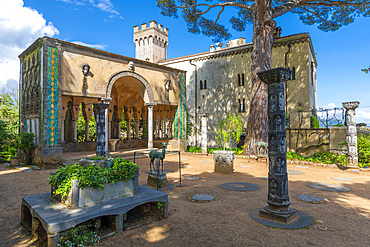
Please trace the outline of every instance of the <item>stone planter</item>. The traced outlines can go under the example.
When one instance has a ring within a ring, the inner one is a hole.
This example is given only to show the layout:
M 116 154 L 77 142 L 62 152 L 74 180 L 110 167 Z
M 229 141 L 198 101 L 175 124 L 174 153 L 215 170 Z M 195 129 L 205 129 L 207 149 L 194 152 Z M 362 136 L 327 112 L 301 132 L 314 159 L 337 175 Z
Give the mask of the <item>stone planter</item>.
M 13 166 L 19 166 L 20 164 L 21 157 L 17 156 L 14 156 L 10 157 L 10 165 Z
M 93 160 L 85 159 L 86 158 L 79 160 L 79 164 L 85 167 L 90 166 L 100 166 L 102 168 L 107 167 L 111 167 L 113 160 L 110 158 L 107 159 L 109 160 Z
M 234 151 L 214 151 L 213 154 L 214 166 L 214 170 L 216 173 L 227 174 L 229 173 L 233 173 L 233 161 L 235 157 L 235 155 Z
M 138 178 L 139 174 L 137 172 L 136 175 L 133 179 L 123 181 L 119 181 L 112 184 L 108 183 L 104 185 L 104 189 L 101 189 L 89 187 L 80 188 L 78 185 L 78 180 L 72 180 L 72 187 L 69 192 L 68 196 L 62 197 L 59 195 L 53 195 L 53 193 L 58 188 L 51 188 L 51 193 L 52 197 L 66 205 L 71 208 L 79 208 L 83 207 L 90 206 L 103 202 L 115 199 L 129 196 L 133 196 L 137 191 L 138 185 Z

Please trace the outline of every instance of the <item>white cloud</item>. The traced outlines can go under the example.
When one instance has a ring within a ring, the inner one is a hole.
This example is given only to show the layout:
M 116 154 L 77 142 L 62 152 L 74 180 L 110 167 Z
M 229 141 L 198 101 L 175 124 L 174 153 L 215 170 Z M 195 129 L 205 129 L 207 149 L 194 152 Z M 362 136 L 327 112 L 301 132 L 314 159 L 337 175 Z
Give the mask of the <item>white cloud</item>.
M 112 0 L 73 0 L 75 1 L 69 0 L 58 0 L 56 1 L 61 1 L 69 4 L 84 5 L 86 5 L 85 1 L 86 2 L 99 9 L 104 12 L 110 13 L 109 18 L 119 17 L 117 18 L 124 19 L 121 15 L 116 9 L 114 5 L 111 1 Z
M 94 44 L 88 44 L 81 41 L 74 41 L 70 42 L 78 45 L 80 45 L 85 46 L 97 49 L 101 49 L 103 50 L 108 46 L 99 44 L 92 45 Z
M 37 38 L 44 36 L 53 36 L 59 33 L 58 31 L 51 22 L 47 23 L 43 16 L 35 10 L 24 6 L 23 0 L 1 0 L 0 3 L 0 88 L 4 87 L 8 83 L 17 84 L 13 82 L 19 80 L 19 64 L 18 55 Z
M 357 123 L 361 123 L 363 122 L 368 124 L 366 125 L 370 125 L 370 108 L 363 108 L 359 109 L 356 109 L 356 121 Z
M 335 103 L 332 102 L 327 105 L 325 105 L 321 108 L 326 109 L 334 108 L 338 107 Z

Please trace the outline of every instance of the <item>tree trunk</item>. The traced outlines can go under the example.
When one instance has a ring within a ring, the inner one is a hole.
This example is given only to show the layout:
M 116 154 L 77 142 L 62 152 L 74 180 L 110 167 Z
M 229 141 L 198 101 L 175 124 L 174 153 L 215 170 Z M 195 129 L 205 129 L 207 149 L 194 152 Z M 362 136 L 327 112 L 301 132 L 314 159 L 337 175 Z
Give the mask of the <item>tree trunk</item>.
M 251 66 L 251 78 L 252 84 L 247 128 L 246 143 L 253 142 L 267 142 L 268 132 L 268 121 L 267 108 L 268 100 L 267 85 L 258 79 L 257 73 L 266 70 L 271 69 L 271 62 L 273 39 L 273 31 L 276 24 L 273 19 L 272 16 L 271 0 L 258 0 L 254 2 L 253 19 L 254 19 L 253 26 L 253 50 L 251 58 L 252 61 Z M 256 145 L 252 145 L 251 154 L 256 155 L 257 153 Z M 249 145 L 245 145 L 245 153 L 248 149 Z

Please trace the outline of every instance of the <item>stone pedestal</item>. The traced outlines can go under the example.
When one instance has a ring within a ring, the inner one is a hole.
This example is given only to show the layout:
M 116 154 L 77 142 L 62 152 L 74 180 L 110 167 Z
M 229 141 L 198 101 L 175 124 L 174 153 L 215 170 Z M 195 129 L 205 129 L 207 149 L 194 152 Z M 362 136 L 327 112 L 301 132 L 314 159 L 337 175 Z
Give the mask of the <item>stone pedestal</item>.
M 268 85 L 268 121 L 269 125 L 268 138 L 268 158 L 269 162 L 268 185 L 268 193 L 267 206 L 259 210 L 259 218 L 263 218 L 273 222 L 279 222 L 288 225 L 297 219 L 299 213 L 297 210 L 289 208 L 290 204 L 288 189 L 288 181 L 286 157 L 286 132 L 284 124 L 285 114 L 284 83 L 291 77 L 291 70 L 283 68 L 278 68 L 258 73 L 259 79 Z M 303 225 L 295 228 L 299 228 L 311 224 L 311 218 L 307 217 L 309 220 L 303 222 Z M 258 222 L 262 222 L 257 218 L 250 214 L 253 219 Z
M 119 140 L 120 139 L 111 139 L 109 140 L 110 146 L 110 151 L 115 152 L 116 150 L 116 145 Z
M 168 181 L 165 173 L 160 173 L 156 174 L 158 173 L 154 171 L 153 172 L 149 172 L 147 181 L 147 185 L 156 189 L 158 184 L 158 189 L 161 189 L 168 188 Z
M 95 108 L 97 113 L 96 120 L 96 155 L 102 156 L 106 156 L 107 155 L 106 146 L 106 128 L 105 123 L 106 121 L 105 116 L 106 118 L 105 110 L 108 108 L 109 104 L 101 103 L 94 103 L 94 110 Z
M 213 153 L 214 165 L 214 169 L 215 173 L 220 173 L 224 174 L 233 173 L 233 161 L 235 157 L 235 155 L 234 151 L 214 151 Z
M 357 142 L 357 136 L 356 121 L 356 117 L 355 110 L 359 105 L 360 103 L 356 101 L 352 102 L 346 102 L 342 103 L 343 107 L 347 110 L 346 113 L 347 133 L 346 131 L 347 149 L 348 150 L 347 159 L 348 167 L 351 167 L 358 168 L 358 163 Z
M 209 113 L 201 113 L 199 115 L 201 119 L 201 144 L 202 154 L 207 154 L 207 145 L 208 147 L 207 138 L 208 120 Z
M 19 156 L 12 156 L 14 157 L 10 157 L 10 166 L 19 166 L 20 164 L 21 157 Z

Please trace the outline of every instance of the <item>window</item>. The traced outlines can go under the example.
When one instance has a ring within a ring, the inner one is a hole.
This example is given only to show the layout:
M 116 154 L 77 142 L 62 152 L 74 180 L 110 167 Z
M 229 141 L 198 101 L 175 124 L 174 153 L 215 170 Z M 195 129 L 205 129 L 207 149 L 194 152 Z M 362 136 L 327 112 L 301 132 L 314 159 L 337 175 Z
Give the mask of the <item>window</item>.
M 294 66 L 292 70 L 292 75 L 291 79 L 293 80 L 297 79 L 295 78 L 296 70 Z
M 244 73 L 240 74 L 238 74 L 238 85 L 240 86 L 244 86 Z
M 200 89 L 203 89 L 203 82 L 204 81 L 200 80 Z
M 239 102 L 239 112 L 245 112 L 245 99 L 240 99 L 238 100 Z
M 207 84 L 206 80 L 202 81 L 201 79 L 200 84 L 200 89 L 207 89 L 207 85 L 206 82 Z

